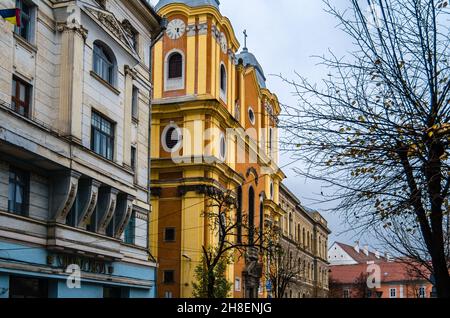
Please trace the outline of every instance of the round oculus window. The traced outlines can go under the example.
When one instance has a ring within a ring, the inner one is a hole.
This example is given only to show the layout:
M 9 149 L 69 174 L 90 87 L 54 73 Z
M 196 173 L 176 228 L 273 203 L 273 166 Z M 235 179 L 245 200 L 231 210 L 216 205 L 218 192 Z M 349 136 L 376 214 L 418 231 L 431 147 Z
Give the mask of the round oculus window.
M 249 107 L 248 112 L 249 119 L 252 125 L 256 124 L 255 123 L 255 119 L 256 119 L 254 111 L 251 107 Z
M 168 125 L 164 130 L 162 136 L 162 143 L 163 149 L 167 152 L 174 152 L 178 150 L 180 148 L 182 139 L 182 135 L 181 131 L 179 127 L 175 125 Z
M 224 134 L 221 134 L 220 139 L 220 156 L 222 160 L 225 160 L 226 158 L 226 152 L 227 148 L 226 141 Z

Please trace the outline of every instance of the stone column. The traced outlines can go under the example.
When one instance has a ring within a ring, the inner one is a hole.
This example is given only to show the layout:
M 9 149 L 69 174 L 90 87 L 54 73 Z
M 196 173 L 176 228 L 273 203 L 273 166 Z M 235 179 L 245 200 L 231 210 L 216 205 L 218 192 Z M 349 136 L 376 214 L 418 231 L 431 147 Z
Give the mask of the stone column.
M 81 144 L 82 134 L 82 118 L 83 88 L 84 64 L 84 46 L 87 35 L 87 31 L 81 26 L 77 25 L 59 24 L 56 29 L 61 33 L 61 40 L 60 87 L 59 120 L 59 125 L 58 129 L 68 137 Z

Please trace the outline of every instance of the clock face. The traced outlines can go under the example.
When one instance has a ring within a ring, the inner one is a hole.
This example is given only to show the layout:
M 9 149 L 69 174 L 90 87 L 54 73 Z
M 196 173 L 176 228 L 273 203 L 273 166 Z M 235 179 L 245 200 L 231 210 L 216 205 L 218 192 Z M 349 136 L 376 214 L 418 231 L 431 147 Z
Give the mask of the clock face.
M 220 38 L 220 45 L 223 52 L 225 55 L 227 52 L 228 47 L 227 44 L 227 39 L 224 33 L 221 33 Z
M 184 34 L 186 30 L 186 27 L 185 22 L 179 19 L 174 19 L 168 24 L 166 32 L 169 38 L 173 40 L 181 38 Z

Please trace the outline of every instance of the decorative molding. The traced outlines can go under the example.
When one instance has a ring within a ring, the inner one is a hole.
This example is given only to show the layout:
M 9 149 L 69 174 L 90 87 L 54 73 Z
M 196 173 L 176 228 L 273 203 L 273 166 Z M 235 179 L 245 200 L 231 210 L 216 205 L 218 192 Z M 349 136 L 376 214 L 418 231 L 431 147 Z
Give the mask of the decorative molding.
M 131 66 L 127 65 L 125 65 L 124 68 L 125 75 L 130 75 L 133 79 L 137 79 L 138 75 L 137 71 L 132 68 Z
M 104 27 L 110 32 L 121 42 L 135 54 L 138 55 L 133 45 L 133 41 L 131 40 L 130 35 L 125 29 L 123 24 L 115 17 L 113 13 L 103 10 L 99 10 L 89 6 L 85 6 L 85 9 L 97 19 L 100 24 Z M 125 22 L 125 27 L 128 28 L 128 27 Z
M 53 185 L 52 204 L 53 210 L 52 212 L 54 220 L 59 223 L 65 224 L 67 216 L 69 213 L 76 198 L 77 193 L 78 189 L 78 182 L 81 175 L 80 173 L 70 170 L 72 171 L 55 174 L 53 181 Z
M 95 180 L 91 179 L 87 185 L 81 185 L 80 183 L 79 192 L 83 191 L 85 193 L 79 193 L 83 195 L 82 201 L 84 201 L 84 205 L 79 216 L 78 227 L 85 228 L 93 213 L 98 201 L 99 192 L 99 188 L 101 185 L 101 183 Z
M 117 208 L 115 212 L 117 217 L 116 221 L 116 225 L 115 238 L 119 239 L 122 235 L 125 229 L 131 218 L 133 210 L 133 202 L 135 199 L 135 197 L 128 195 L 119 195 L 118 199 Z
M 99 215 L 98 225 L 97 227 L 98 231 L 97 232 L 101 234 L 105 234 L 111 220 L 113 218 L 116 207 L 117 201 L 117 197 L 119 190 L 112 188 L 106 188 L 100 190 L 99 201 L 99 205 L 98 209 Z
M 56 30 L 59 32 L 73 32 L 77 33 L 82 36 L 84 40 L 86 40 L 88 35 L 88 30 L 83 27 L 83 26 L 75 24 L 59 23 L 58 23 L 56 27 Z
M 208 33 L 208 25 L 205 21 L 205 23 L 201 23 L 197 25 L 198 34 L 200 35 L 204 35 Z
M 197 26 L 195 24 L 191 24 L 187 26 L 186 31 L 187 36 L 195 36 L 197 32 Z
M 255 180 L 256 185 L 258 185 L 259 181 L 259 177 L 257 172 L 255 168 L 254 167 L 250 167 L 247 171 L 246 176 L 246 178 L 249 178 L 251 174 L 253 174 L 255 178 L 254 182 Z

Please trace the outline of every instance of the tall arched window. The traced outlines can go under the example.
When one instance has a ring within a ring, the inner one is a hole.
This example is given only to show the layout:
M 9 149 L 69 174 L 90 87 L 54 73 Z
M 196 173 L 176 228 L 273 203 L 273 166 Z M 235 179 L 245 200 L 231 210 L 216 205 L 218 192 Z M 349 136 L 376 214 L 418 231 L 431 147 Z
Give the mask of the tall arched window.
M 249 221 L 248 219 L 249 231 L 249 243 L 251 246 L 254 242 L 254 229 L 255 223 L 254 225 L 255 209 L 255 193 L 253 187 L 249 187 L 248 206 L 248 213 Z
M 220 98 L 226 102 L 227 94 L 227 75 L 225 66 L 222 64 L 221 63 L 220 72 Z
M 305 247 L 306 243 L 306 237 L 305 228 L 303 228 L 302 241 L 302 246 Z
M 264 193 L 261 193 L 260 198 L 260 219 L 260 234 L 259 232 L 260 238 L 260 243 L 262 247 L 263 242 L 264 226 Z
M 293 217 L 291 212 L 289 215 L 289 235 L 292 239 L 293 233 Z
M 94 41 L 93 58 L 93 69 L 96 74 L 111 85 L 115 85 L 116 70 L 117 68 L 116 59 L 111 49 L 103 43 L 99 41 Z
M 237 192 L 237 214 L 236 218 L 237 224 L 237 239 L 238 243 L 242 243 L 242 187 L 239 186 Z
M 177 52 L 174 52 L 169 56 L 168 61 L 168 78 L 170 79 L 174 79 L 181 78 L 183 75 L 182 67 L 183 65 L 183 58 L 181 54 Z
M 269 130 L 269 155 L 272 156 L 273 152 L 273 128 L 270 127 Z
M 165 91 L 180 90 L 185 88 L 185 58 L 183 52 L 178 50 L 173 50 L 168 52 L 165 59 L 164 89 Z

